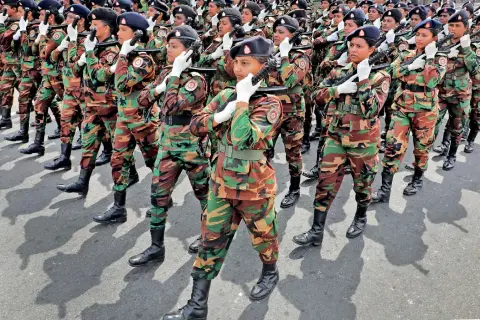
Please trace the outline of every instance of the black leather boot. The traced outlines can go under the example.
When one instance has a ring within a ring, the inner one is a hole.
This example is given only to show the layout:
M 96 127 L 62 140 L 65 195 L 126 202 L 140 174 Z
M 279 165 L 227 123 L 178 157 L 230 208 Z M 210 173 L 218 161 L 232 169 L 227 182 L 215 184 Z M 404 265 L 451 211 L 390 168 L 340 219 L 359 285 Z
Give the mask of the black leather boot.
M 465 147 L 464 152 L 467 153 L 472 153 L 474 150 L 474 142 L 476 137 L 478 133 L 479 132 L 475 130 L 471 130 L 468 137 L 466 146 Z
M 5 140 L 10 141 L 17 142 L 15 141 L 20 141 L 23 143 L 27 143 L 29 139 L 28 128 L 29 130 L 28 121 L 25 119 L 24 121 L 20 123 L 20 130 L 13 134 L 5 137 Z
M 316 210 L 314 212 L 313 223 L 311 229 L 308 231 L 299 235 L 293 237 L 293 242 L 299 245 L 307 245 L 311 244 L 314 246 L 321 246 L 323 239 L 325 223 L 327 215 L 327 212 L 323 212 Z
M 72 150 L 80 150 L 82 147 L 82 141 L 81 128 L 80 131 L 79 129 L 80 133 L 80 134 L 76 141 L 72 144 Z
M 1 110 L 2 114 L 2 118 L 0 120 L 0 129 L 8 129 L 12 128 L 11 113 L 11 109 L 7 107 L 3 107 Z
M 130 168 L 128 183 L 127 188 L 139 182 L 139 178 L 138 173 L 136 170 L 135 164 L 134 166 L 133 164 Z
M 152 242 L 151 246 L 141 253 L 137 255 L 131 257 L 128 261 L 129 265 L 133 267 L 145 266 L 150 262 L 163 262 L 165 257 L 164 237 L 165 227 L 160 229 L 150 229 L 151 236 Z
M 313 168 L 307 171 L 303 171 L 302 174 L 305 177 L 309 179 L 318 179 L 319 175 L 319 170 L 318 165 L 315 165 Z
M 48 139 L 50 140 L 59 139 L 61 135 L 60 132 L 61 132 L 60 128 L 56 128 L 52 134 L 48 135 Z
M 62 143 L 61 146 L 61 155 L 50 162 L 44 165 L 44 168 L 48 170 L 54 170 L 63 169 L 70 170 L 71 168 L 71 162 L 70 158 L 71 154 L 72 146 L 70 143 Z
M 415 167 L 415 171 L 411 181 L 404 190 L 403 194 L 408 196 L 413 195 L 415 195 L 418 191 L 422 189 L 423 183 L 423 171 L 420 169 Z
M 192 291 L 191 298 L 184 307 L 172 312 L 168 313 L 163 316 L 163 320 L 206 320 L 208 313 L 208 299 L 211 281 L 212 280 L 200 279 L 193 279 L 193 286 Z
M 454 143 L 453 142 L 450 146 L 450 148 L 446 159 L 444 162 L 443 166 L 443 170 L 448 171 L 452 170 L 454 168 L 456 160 L 456 155 L 458 148 L 458 144 Z
M 382 184 L 379 190 L 378 190 L 372 194 L 372 203 L 385 202 L 389 202 L 389 201 L 391 190 L 394 174 L 390 173 L 385 170 L 383 170 L 381 175 L 382 177 Z
M 19 151 L 24 154 L 32 154 L 36 153 L 40 156 L 43 156 L 45 151 L 44 144 L 45 131 L 36 131 L 35 139 L 32 145 L 31 143 L 27 148 L 21 149 Z
M 313 133 L 309 136 L 309 140 L 312 141 L 318 140 L 320 138 L 321 134 L 321 129 L 317 128 L 315 128 Z
M 386 142 L 385 140 L 381 140 L 379 149 L 379 153 L 384 153 L 386 149 Z
M 265 264 L 264 262 L 261 275 L 259 279 L 255 285 L 252 289 L 250 293 L 250 299 L 254 301 L 258 301 L 263 299 L 269 295 L 273 290 L 279 280 L 279 273 L 276 264 Z
M 286 195 L 282 201 L 280 207 L 283 208 L 288 208 L 294 206 L 295 204 L 298 200 L 300 196 L 300 176 L 296 177 L 291 177 L 290 184 L 289 192 Z
M 309 151 L 310 149 L 310 140 L 308 135 L 304 135 L 301 148 L 301 154 L 303 154 Z
M 442 139 L 442 143 L 436 147 L 433 148 L 433 151 L 440 154 L 440 155 L 445 156 L 448 154 L 449 146 L 450 148 L 451 139 L 451 135 L 450 131 L 446 130 L 445 129 L 444 134 Z
M 357 211 L 356 211 L 354 219 L 351 225 L 348 229 L 346 234 L 347 238 L 354 238 L 359 236 L 363 231 L 365 227 L 367 220 L 366 211 L 367 213 L 368 206 L 362 206 L 357 204 Z
M 111 159 L 113 149 L 112 145 L 111 140 L 107 140 L 109 141 L 102 141 L 103 149 L 102 154 L 97 159 L 95 163 L 97 167 L 108 163 L 112 160 Z
M 201 235 L 200 235 L 189 245 L 188 252 L 192 254 L 198 252 L 198 250 L 202 237 L 201 239 Z
M 74 183 L 67 185 L 61 184 L 57 185 L 57 189 L 64 192 L 69 193 L 78 193 L 84 196 L 86 196 L 88 192 L 89 186 L 89 182 L 91 175 L 93 171 L 92 169 L 81 169 L 80 174 L 78 180 Z
M 109 223 L 124 223 L 127 219 L 127 212 L 125 207 L 126 199 L 126 191 L 114 191 L 114 203 L 108 208 L 106 212 L 93 216 L 93 220 L 98 223 L 108 224 Z
M 468 119 L 463 129 L 461 140 L 462 141 L 466 141 L 468 137 L 469 133 L 470 129 L 469 131 L 468 124 L 469 126 L 469 121 Z

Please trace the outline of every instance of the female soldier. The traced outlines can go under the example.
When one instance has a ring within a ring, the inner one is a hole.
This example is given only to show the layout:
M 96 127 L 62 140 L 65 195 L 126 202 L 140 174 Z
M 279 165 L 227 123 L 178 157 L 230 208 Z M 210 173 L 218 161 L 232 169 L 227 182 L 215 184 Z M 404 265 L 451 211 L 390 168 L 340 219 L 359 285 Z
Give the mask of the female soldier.
M 241 11 L 241 15 L 242 19 L 243 29 L 245 33 L 245 37 L 259 36 L 266 37 L 261 27 L 258 27 L 258 16 L 261 10 L 260 7 L 257 3 L 251 1 L 247 1 L 243 7 Z

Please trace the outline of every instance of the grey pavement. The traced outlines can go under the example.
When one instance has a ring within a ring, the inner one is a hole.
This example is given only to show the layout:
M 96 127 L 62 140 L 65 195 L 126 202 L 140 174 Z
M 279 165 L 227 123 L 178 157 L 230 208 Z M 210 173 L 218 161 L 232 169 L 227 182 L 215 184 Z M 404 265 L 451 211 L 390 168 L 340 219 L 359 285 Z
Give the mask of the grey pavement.
M 474 154 L 466 155 L 461 146 L 456 168 L 449 172 L 442 171 L 442 159 L 432 159 L 425 177 L 424 188 L 417 197 L 405 197 L 402 193 L 411 173 L 404 169 L 396 175 L 390 204 L 371 205 L 368 214 L 368 224 L 363 236 L 349 241 L 344 235 L 354 215 L 355 203 L 351 177 L 346 177 L 329 214 L 323 248 L 300 248 L 291 241 L 292 236 L 307 230 L 311 222 L 315 183 L 302 182 L 301 199 L 294 209 L 280 209 L 279 204 L 288 189 L 288 172 L 283 145 L 279 143 L 274 161 L 279 184 L 276 202 L 280 240 L 279 266 L 281 279 L 272 295 L 263 302 L 249 302 L 248 293 L 260 275 L 261 263 L 251 245 L 247 230 L 242 225 L 231 248 L 219 277 L 213 282 L 209 305 L 209 319 L 275 320 L 280 319 L 480 319 L 480 234 L 480 144 Z M 166 235 L 166 260 L 163 264 L 134 269 L 127 264 L 128 257 L 144 250 L 149 245 L 148 220 L 143 217 L 149 206 L 151 173 L 145 166 L 140 153 L 135 153 L 141 182 L 128 190 L 128 221 L 122 225 L 105 226 L 94 223 L 91 218 L 93 214 L 103 212 L 112 201 L 110 167 L 106 165 L 95 169 L 86 199 L 57 191 L 56 183 L 73 182 L 78 177 L 80 151 L 73 151 L 73 167 L 71 171 L 47 172 L 42 166 L 59 154 L 59 140 L 46 142 L 46 154 L 42 157 L 23 155 L 18 152 L 21 145 L 4 141 L 3 136 L 17 129 L 19 120 L 15 116 L 13 129 L 0 132 L 0 257 L 0 319 L 56 319 L 110 320 L 123 319 L 160 319 L 164 313 L 183 305 L 189 297 L 191 290 L 190 272 L 194 257 L 187 252 L 188 244 L 200 233 L 200 207 L 183 173 L 173 194 L 174 206 L 170 211 Z M 313 165 L 317 142 L 303 160 L 307 169 Z M 409 149 L 405 161 L 411 161 L 412 155 Z M 378 175 L 374 187 L 380 183 Z M 53 130 L 53 125 L 49 125 L 47 131 Z

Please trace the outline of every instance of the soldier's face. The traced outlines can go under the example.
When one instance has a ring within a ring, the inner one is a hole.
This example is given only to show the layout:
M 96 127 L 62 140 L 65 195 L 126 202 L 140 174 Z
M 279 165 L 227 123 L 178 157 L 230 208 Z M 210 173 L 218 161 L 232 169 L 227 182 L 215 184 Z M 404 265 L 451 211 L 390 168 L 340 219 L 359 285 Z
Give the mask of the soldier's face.
M 336 26 L 340 23 L 343 19 L 344 18 L 343 13 L 335 13 L 333 17 L 333 25 Z
M 92 27 L 96 28 L 96 36 L 99 41 L 102 41 L 110 36 L 110 30 L 108 26 L 106 24 L 99 20 L 92 20 L 90 29 L 94 28 Z
M 442 14 L 439 16 L 439 20 L 442 25 L 444 25 L 448 23 L 449 15 L 450 14 Z
M 292 33 L 286 28 L 282 26 L 277 26 L 274 33 L 273 37 L 274 45 L 277 46 L 287 37 L 292 38 Z
M 349 54 L 350 60 L 355 64 L 357 64 L 366 59 L 375 51 L 375 47 L 374 46 L 370 47 L 364 38 L 355 37 L 350 41 Z
M 358 28 L 358 25 L 352 20 L 346 20 L 345 22 L 344 31 L 346 35 L 348 35 L 356 29 Z
M 124 41 L 132 39 L 134 35 L 134 31 L 129 27 L 124 25 L 120 25 L 117 34 L 120 45 L 121 43 L 122 45 Z
M 232 31 L 233 29 L 232 25 L 228 17 L 225 17 L 221 19 L 220 18 L 218 26 L 219 36 L 223 36 L 222 37 L 227 33 Z
M 422 20 L 419 15 L 411 15 L 410 24 L 412 28 L 416 26 L 416 25 L 422 21 Z
M 301 9 L 298 7 L 299 6 L 295 4 L 291 6 L 291 7 L 292 12 L 294 10 Z
M 381 31 L 386 32 L 393 29 L 397 26 L 397 24 L 394 18 L 390 17 L 386 17 L 382 20 Z
M 327 10 L 329 6 L 329 2 L 327 1 L 322 1 L 321 4 L 321 9 L 323 10 Z
M 368 13 L 369 5 L 367 4 L 363 4 L 361 7 L 362 11 L 363 9 L 364 14 L 368 15 Z
M 356 4 L 354 1 L 347 1 L 347 6 L 351 9 L 355 8 Z
M 152 7 L 149 7 L 147 10 L 147 18 L 153 17 L 157 12 L 157 10 Z
M 209 16 L 213 17 L 214 16 L 219 12 L 219 8 L 218 7 L 215 3 L 211 2 L 210 2 L 208 6 L 208 12 Z
M 66 17 L 65 22 L 67 24 L 72 24 L 75 18 L 75 14 L 73 13 L 71 13 L 69 12 Z
M 16 9 L 15 9 L 9 5 L 5 5 L 4 8 L 7 9 L 7 15 L 11 17 L 14 16 L 16 16 L 17 12 Z
M 370 9 L 368 13 L 368 18 L 370 21 L 374 21 L 378 19 L 380 16 L 379 12 L 378 11 L 374 9 Z
M 264 64 L 259 62 L 258 60 L 253 57 L 249 56 L 237 56 L 234 60 L 234 73 L 237 79 L 237 81 L 239 81 L 245 78 L 250 72 L 254 75 L 256 74 L 263 68 Z
M 415 40 L 416 46 L 419 51 L 421 51 L 431 42 L 436 40 L 436 36 L 435 38 L 430 30 L 424 28 L 420 28 L 416 33 Z
M 242 24 L 245 24 L 251 22 L 253 18 L 253 14 L 252 13 L 249 9 L 245 8 L 242 11 Z
M 181 14 L 176 14 L 175 17 L 174 22 L 174 26 L 180 26 L 186 23 L 186 19 L 185 15 Z
M 389 3 L 391 4 L 388 4 L 386 8 L 387 8 L 387 10 L 393 9 L 394 8 L 394 4 L 393 3 Z
M 433 7 L 434 5 L 435 10 L 438 10 L 439 6 L 440 6 L 439 3 L 432 3 Z
M 462 23 L 464 22 L 452 22 L 448 24 L 448 29 L 451 34 L 453 34 L 453 38 L 455 39 L 459 39 L 460 38 L 464 35 L 467 30 L 467 27 Z
M 173 39 L 173 38 L 169 40 L 167 47 L 167 60 L 169 64 L 173 64 L 174 60 L 184 51 L 186 51 L 186 49 L 184 45 L 177 39 Z

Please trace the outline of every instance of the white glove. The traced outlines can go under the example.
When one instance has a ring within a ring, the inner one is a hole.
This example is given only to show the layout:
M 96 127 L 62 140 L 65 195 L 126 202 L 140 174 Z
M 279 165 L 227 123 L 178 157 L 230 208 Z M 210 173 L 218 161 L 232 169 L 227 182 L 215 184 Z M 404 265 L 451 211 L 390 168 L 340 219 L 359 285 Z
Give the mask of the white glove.
M 113 64 L 110 68 L 110 72 L 113 74 L 116 72 L 117 64 L 116 62 L 115 64 Z
M 322 21 L 323 17 L 321 16 L 314 22 L 319 23 Z
M 194 0 L 190 0 L 190 5 L 193 9 L 196 5 L 196 1 Z
M 347 64 L 348 56 L 348 52 L 344 52 L 336 62 L 337 62 L 337 65 L 342 66 L 346 66 Z
M 27 28 L 28 24 L 28 21 L 25 21 L 23 17 L 22 17 L 19 22 L 19 31 L 21 32 L 25 32 Z
M 468 28 L 470 29 L 472 27 L 473 23 L 473 19 L 469 19 L 468 22 Z
M 263 21 L 265 18 L 267 14 L 266 10 L 264 9 L 262 9 L 258 16 L 258 20 L 261 21 Z
M 233 102 L 229 102 L 225 108 L 225 109 L 220 112 L 214 114 L 214 121 L 218 123 L 219 124 L 229 120 L 230 119 L 231 119 L 236 108 L 236 101 L 231 101 Z
M 147 27 L 147 32 L 149 33 L 153 32 L 155 24 L 155 21 L 153 21 L 153 17 L 151 17 L 147 19 L 147 21 L 149 25 L 148 29 Z
M 272 4 L 272 9 L 273 11 L 276 10 L 277 6 L 278 6 L 275 0 Z
M 248 103 L 250 99 L 250 98 L 260 86 L 262 82 L 260 82 L 255 85 L 252 84 L 252 82 L 253 74 L 249 73 L 249 75 L 240 81 L 236 83 L 237 98 L 237 102 L 244 102 Z
M 155 93 L 158 95 L 162 94 L 161 93 L 165 92 L 166 88 L 166 82 L 168 78 L 168 77 L 164 79 L 161 84 L 155 87 Z
M 448 52 L 447 56 L 449 59 L 456 58 L 458 56 L 459 52 L 460 51 L 455 48 L 451 48 L 449 54 Z
M 97 45 L 97 40 L 96 36 L 92 42 L 90 39 L 90 37 L 87 37 L 84 42 L 83 44 L 86 52 L 93 51 L 95 48 L 96 43 Z M 122 48 L 123 50 L 123 47 Z
M 3 13 L 1 13 L 0 16 L 0 24 L 4 24 L 5 22 L 8 18 L 8 14 L 3 15 Z
M 204 6 L 198 8 L 197 9 L 196 11 L 198 16 L 202 16 L 205 10 Z
M 443 28 L 444 34 L 447 35 L 450 33 L 448 27 L 448 23 L 444 25 Z
M 282 58 L 280 56 L 276 55 L 274 56 L 276 57 L 274 57 L 276 61 L 276 65 L 277 69 L 281 67 L 282 61 L 281 62 Z
M 349 80 L 344 83 L 337 86 L 337 92 L 339 95 L 342 94 L 351 94 L 357 92 L 357 84 L 351 80 Z
M 408 40 L 407 41 L 408 44 L 415 44 L 416 42 L 416 36 L 414 36 Z
M 218 59 L 224 55 L 223 49 L 223 45 L 221 43 L 214 52 L 210 55 L 213 60 L 217 60 Z
M 382 52 L 388 51 L 388 45 L 386 41 L 384 41 L 378 48 L 379 51 Z
M 175 20 L 175 18 L 173 14 L 171 14 L 170 17 L 170 24 L 173 24 Z
M 13 37 L 14 38 L 12 39 L 16 41 L 20 39 L 21 35 L 21 32 L 19 28 L 14 35 Z
M 209 29 L 208 31 L 203 34 L 203 35 L 205 38 L 211 36 L 212 30 L 213 29 Z
M 226 33 L 223 37 L 223 43 L 222 41 L 223 50 L 225 51 L 230 50 L 233 44 L 233 39 L 230 35 L 230 33 Z
M 243 25 L 243 29 L 246 33 L 250 32 L 253 28 L 252 24 L 251 26 L 250 23 L 247 23 Z
M 73 42 L 77 41 L 78 36 L 78 32 L 77 27 L 74 28 L 71 23 L 67 26 L 67 30 L 68 38 Z
M 120 54 L 123 55 L 127 55 L 135 49 L 138 45 L 138 44 L 133 45 L 135 46 L 131 46 L 130 43 L 131 39 L 125 40 L 120 51 Z
M 39 25 L 39 34 L 44 36 L 47 35 L 49 27 L 48 23 L 46 24 L 43 23 L 43 20 Z
M 279 47 L 280 55 L 283 59 L 283 57 L 288 57 L 289 53 L 293 46 L 294 45 L 289 43 L 289 38 L 287 37 L 280 43 Z
M 339 31 L 343 30 L 345 25 L 345 24 L 343 20 L 338 24 L 337 29 Z
M 211 23 L 213 27 L 216 27 L 217 26 L 219 21 L 218 17 L 218 13 L 217 15 L 213 16 L 211 20 Z
M 438 51 L 437 47 L 435 42 L 432 42 L 426 46 L 425 49 L 426 58 L 429 59 L 433 59 Z
M 460 44 L 462 48 L 466 48 L 470 47 L 471 44 L 470 35 L 468 34 L 465 35 L 460 38 Z
M 65 9 L 63 5 L 58 11 L 61 15 L 63 15 L 64 9 Z
M 323 13 L 323 17 L 327 17 L 329 13 L 329 11 L 328 10 L 324 10 Z
M 408 65 L 407 69 L 411 71 L 414 70 L 423 69 L 425 65 L 425 60 L 422 58 L 420 57 L 416 59 L 409 65 Z
M 87 54 L 83 53 L 77 62 L 79 66 L 83 66 L 86 62 L 86 55 Z
M 368 59 L 365 59 L 359 63 L 357 67 L 357 73 L 359 81 L 359 82 L 364 80 L 368 79 L 369 76 L 371 72 L 371 67 L 369 64 L 369 63 Z
M 191 54 L 192 55 L 193 51 L 189 50 L 188 52 L 183 51 L 179 56 L 177 56 L 173 63 L 172 69 L 170 73 L 171 76 L 174 76 L 179 77 L 181 73 L 189 67 L 191 66 L 192 62 L 190 58 Z
M 36 36 L 38 37 L 35 39 L 35 44 L 39 44 L 40 40 L 42 36 L 40 33 Z
M 440 40 L 441 40 L 445 38 L 444 34 L 440 32 L 440 34 L 439 32 L 437 36 L 439 41 Z
M 388 31 L 386 35 L 386 40 L 387 44 L 390 44 L 394 42 L 395 38 L 395 34 L 393 29 L 392 29 Z
M 374 26 L 380 29 L 381 25 L 381 21 L 379 17 L 378 19 L 376 19 L 373 23 Z
M 60 45 L 56 48 L 57 51 L 61 52 L 68 48 L 69 42 L 67 37 L 65 37 L 62 41 Z
M 333 42 L 338 40 L 338 36 L 337 32 L 332 33 L 331 35 L 327 36 L 326 40 L 329 42 Z

